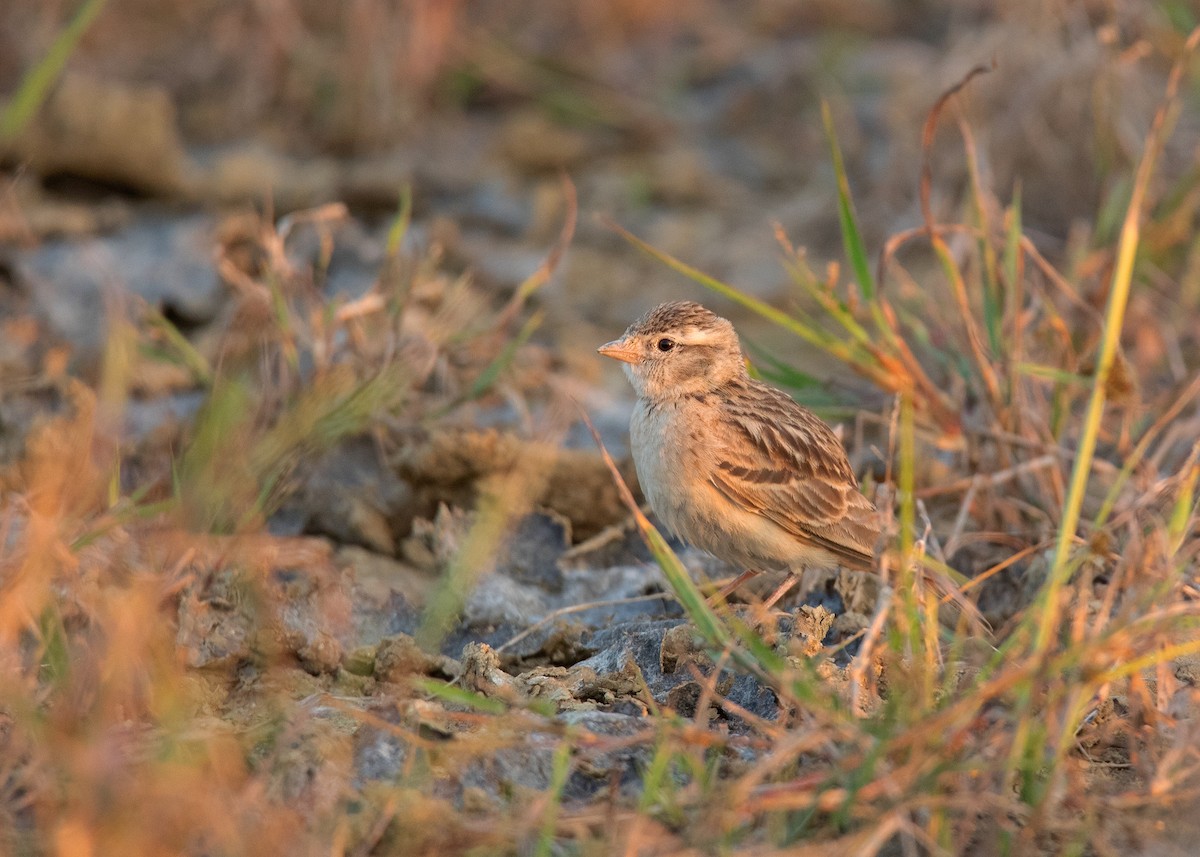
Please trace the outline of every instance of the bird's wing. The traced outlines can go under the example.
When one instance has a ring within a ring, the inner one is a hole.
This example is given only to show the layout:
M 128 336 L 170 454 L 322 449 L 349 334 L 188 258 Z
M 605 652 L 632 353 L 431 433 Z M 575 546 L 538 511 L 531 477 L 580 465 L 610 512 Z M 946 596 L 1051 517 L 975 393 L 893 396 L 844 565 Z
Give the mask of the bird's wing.
M 710 477 L 713 486 L 732 502 L 770 520 L 802 542 L 825 550 L 846 567 L 871 570 L 877 531 L 874 507 L 861 493 L 840 441 L 820 419 L 774 388 L 756 384 L 751 397 L 731 396 L 721 410 L 719 435 L 724 442 Z

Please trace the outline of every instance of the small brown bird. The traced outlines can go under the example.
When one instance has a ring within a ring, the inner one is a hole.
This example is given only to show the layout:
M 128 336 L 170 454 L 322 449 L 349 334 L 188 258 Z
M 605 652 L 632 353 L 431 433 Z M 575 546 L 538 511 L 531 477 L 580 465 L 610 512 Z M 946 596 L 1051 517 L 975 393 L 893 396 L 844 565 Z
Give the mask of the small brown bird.
M 879 531 L 875 507 L 860 491 L 841 442 L 824 422 L 785 394 L 750 377 L 734 326 L 695 302 L 679 301 L 660 305 L 632 324 L 621 338 L 601 346 L 598 353 L 621 361 L 638 397 L 631 421 L 631 443 L 638 476 L 650 506 L 671 531 L 690 543 L 747 570 L 720 594 L 725 596 L 757 571 L 787 569 L 788 578 L 765 603 L 770 606 L 788 591 L 805 565 L 871 570 Z

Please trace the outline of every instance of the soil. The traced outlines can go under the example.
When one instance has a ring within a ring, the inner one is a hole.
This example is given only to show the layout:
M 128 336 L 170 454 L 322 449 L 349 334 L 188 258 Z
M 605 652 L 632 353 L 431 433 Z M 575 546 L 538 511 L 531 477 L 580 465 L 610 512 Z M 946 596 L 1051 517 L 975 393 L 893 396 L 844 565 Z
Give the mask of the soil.
M 337 46 L 313 4 L 293 4 L 312 68 L 289 51 L 255 65 L 244 58 L 265 22 L 235 23 L 211 2 L 185 14 L 129 1 L 110 3 L 29 125 L 0 151 L 0 523 L 0 549 L 37 520 L 22 504 L 36 478 L 31 461 L 79 455 L 78 484 L 91 478 L 64 425 L 120 450 L 116 491 L 164 502 L 212 404 L 212 380 L 191 361 L 157 359 L 148 346 L 171 350 L 161 319 L 216 373 L 257 369 L 264 330 L 276 323 L 266 270 L 315 307 L 353 308 L 395 279 L 412 284 L 403 319 L 384 337 L 322 341 L 319 311 L 298 315 L 313 333 L 309 351 L 260 375 L 249 391 L 260 425 L 270 425 L 324 369 L 321 347 L 353 350 L 360 379 L 398 353 L 406 376 L 371 420 L 327 445 L 293 449 L 253 527 L 228 526 L 203 500 L 165 518 L 102 520 L 78 560 L 83 588 L 150 574 L 183 676 L 180 704 L 191 721 L 244 737 L 271 802 L 319 819 L 352 798 L 399 820 L 375 831 L 365 813 L 341 839 L 423 854 L 488 840 L 470 826 L 557 782 L 554 735 L 586 736 L 560 792 L 565 806 L 637 801 L 653 761 L 649 715 L 667 710 L 723 737 L 716 768 L 742 772 L 771 752 L 755 724 L 792 718 L 768 684 L 708 655 L 638 534 L 576 408 L 586 411 L 636 491 L 625 435 L 632 394 L 620 373 L 593 352 L 647 308 L 666 298 L 697 298 L 735 321 L 750 345 L 778 356 L 815 384 L 798 394 L 829 404 L 860 474 L 881 472 L 890 398 L 807 345 L 642 255 L 605 225 L 610 218 L 660 249 L 777 307 L 812 310 L 781 267 L 775 227 L 805 249 L 815 271 L 842 255 L 835 182 L 820 112 L 827 99 L 868 246 L 917 225 L 922 123 L 936 99 L 978 62 L 996 66 L 968 86 L 930 151 L 938 216 L 955 213 L 968 179 L 954 118 L 969 122 L 999 201 L 1020 184 L 1025 225 L 1043 252 L 1062 259 L 1109 189 L 1095 180 L 1105 162 L 1132 157 L 1127 125 L 1144 129 L 1165 77 L 1163 63 L 1113 60 L 1158 31 L 1151 14 L 1104 22 L 1094 3 L 1051 15 L 1031 7 L 998 14 L 980 4 L 868 3 L 878 16 L 823 3 L 702 4 L 714 15 L 640 21 L 585 5 L 520 28 L 486 4 L 462 4 L 462 41 L 428 66 L 403 66 L 411 91 L 388 79 L 379 93 L 324 57 Z M 847 668 L 879 602 L 878 582 L 847 574 L 814 578 L 769 621 L 736 607 L 785 657 L 814 660 L 832 693 L 851 697 Z M 1116 688 L 1081 735 L 1091 778 L 1122 777 L 1129 750 L 1103 728 L 1107 717 L 1128 719 L 1131 690 Z M 1036 554 L 983 587 L 982 616 L 998 628 L 1030 601 L 1044 558 Z M 552 252 L 570 208 L 564 175 L 578 197 L 578 224 L 564 257 L 529 299 L 513 300 Z M 10 94 L 44 38 L 22 45 L 19 27 L 1 38 L 0 88 Z M 472 746 L 479 698 L 511 707 L 511 735 Z M 496 382 L 477 393 L 473 386 L 534 313 L 541 322 L 507 357 Z M 94 627 L 96 611 L 88 593 L 60 600 L 66 627 Z M 676 542 L 697 582 L 738 573 Z M 188 33 L 223 20 L 227 38 L 206 57 Z M 1170 831 L 1121 853 L 1181 854 Z M 17 3 L 26 36 L 46 28 L 41 3 Z M 413 216 L 399 248 L 391 246 L 406 187 Z M 960 555 L 969 574 L 996 561 L 970 545 Z M 1173 143 L 1164 169 L 1180 175 L 1189 158 Z M 1169 692 L 1189 694 L 1196 678 L 1182 666 Z M 328 103 L 301 96 L 322 81 L 337 91 Z M 123 18 L 137 14 L 142 37 L 119 38 Z M 109 388 L 117 357 L 126 361 L 122 392 Z M 399 797 L 382 789 L 401 781 L 425 783 Z M 877 417 L 864 431 L 843 406 Z M 925 485 L 936 483 L 939 461 L 932 451 Z M 265 485 L 241 485 L 247 507 Z M 934 515 L 947 528 L 955 508 Z

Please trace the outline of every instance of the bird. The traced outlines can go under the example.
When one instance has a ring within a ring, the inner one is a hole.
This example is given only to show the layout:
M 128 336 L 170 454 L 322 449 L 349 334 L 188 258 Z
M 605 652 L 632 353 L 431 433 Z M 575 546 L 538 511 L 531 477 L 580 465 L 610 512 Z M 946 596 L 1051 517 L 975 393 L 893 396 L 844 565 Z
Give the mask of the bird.
M 629 326 L 621 337 L 597 348 L 600 355 L 620 361 L 638 397 L 630 421 L 631 448 L 639 481 L 651 509 L 674 535 L 746 571 L 714 597 L 722 600 L 748 579 L 763 571 L 787 571 L 786 579 L 763 604 L 768 609 L 791 589 L 806 566 L 872 571 L 880 526 L 875 506 L 860 490 L 843 445 L 829 425 L 783 392 L 752 377 L 733 324 L 693 301 L 672 301 L 655 307 Z

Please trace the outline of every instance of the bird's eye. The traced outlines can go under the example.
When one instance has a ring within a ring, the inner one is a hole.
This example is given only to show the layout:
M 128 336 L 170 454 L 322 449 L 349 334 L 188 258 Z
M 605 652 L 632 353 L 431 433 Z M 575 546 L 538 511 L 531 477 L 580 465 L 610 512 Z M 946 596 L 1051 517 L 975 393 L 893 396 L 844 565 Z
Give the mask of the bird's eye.
M 662 352 L 667 352 L 673 349 L 675 345 L 674 341 L 668 338 L 662 338 L 657 343 L 658 350 Z

